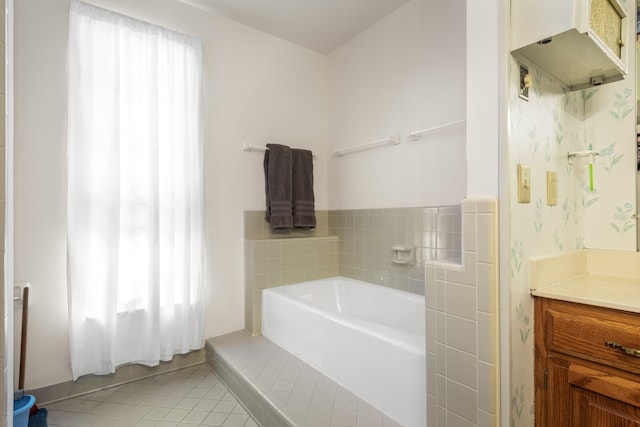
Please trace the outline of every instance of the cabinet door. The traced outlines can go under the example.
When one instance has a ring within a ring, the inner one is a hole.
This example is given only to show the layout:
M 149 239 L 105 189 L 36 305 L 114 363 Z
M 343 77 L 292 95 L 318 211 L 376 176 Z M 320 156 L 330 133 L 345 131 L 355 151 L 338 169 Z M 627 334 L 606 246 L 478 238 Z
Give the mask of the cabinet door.
M 620 60 L 622 56 L 623 39 L 627 36 L 622 34 L 623 28 L 622 24 L 624 15 L 617 0 L 591 0 L 590 25 L 591 30 L 595 32 L 602 41 Z
M 580 426 L 617 427 L 640 427 L 640 383 L 616 376 L 609 373 L 590 368 L 574 363 L 569 368 L 569 376 L 571 407 L 571 425 L 576 427 Z

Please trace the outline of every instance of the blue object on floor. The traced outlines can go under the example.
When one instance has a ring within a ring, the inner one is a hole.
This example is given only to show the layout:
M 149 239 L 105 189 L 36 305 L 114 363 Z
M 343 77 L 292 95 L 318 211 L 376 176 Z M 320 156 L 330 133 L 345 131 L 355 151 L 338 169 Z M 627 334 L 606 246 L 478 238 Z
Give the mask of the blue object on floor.
M 47 414 L 48 412 L 46 408 L 38 408 L 36 413 L 29 417 L 28 427 L 47 427 Z
M 29 415 L 31 407 L 35 404 L 35 396 L 26 394 L 23 397 L 17 400 L 14 400 L 13 421 L 14 427 L 27 427 L 28 425 Z

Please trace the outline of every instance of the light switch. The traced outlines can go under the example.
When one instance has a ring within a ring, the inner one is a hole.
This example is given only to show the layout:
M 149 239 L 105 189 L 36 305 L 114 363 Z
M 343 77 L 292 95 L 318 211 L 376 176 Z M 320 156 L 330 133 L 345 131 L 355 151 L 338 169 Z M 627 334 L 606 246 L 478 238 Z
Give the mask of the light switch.
M 547 171 L 547 206 L 553 206 L 557 205 L 558 183 L 557 173 L 552 171 Z
M 530 168 L 527 166 L 518 163 L 517 170 L 517 185 L 518 203 L 530 203 Z

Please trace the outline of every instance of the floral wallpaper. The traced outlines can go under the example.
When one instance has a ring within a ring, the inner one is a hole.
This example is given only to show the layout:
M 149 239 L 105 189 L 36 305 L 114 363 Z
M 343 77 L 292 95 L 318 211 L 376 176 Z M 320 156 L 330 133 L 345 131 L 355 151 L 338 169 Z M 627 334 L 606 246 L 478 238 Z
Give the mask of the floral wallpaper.
M 534 64 L 522 59 L 509 56 L 509 143 L 510 207 L 509 224 L 510 282 L 511 392 L 510 426 L 534 426 L 534 333 L 533 302 L 529 288 L 529 261 L 530 257 L 545 256 L 581 249 L 585 247 L 632 250 L 636 248 L 636 223 L 632 216 L 636 211 L 635 179 L 636 175 L 635 117 L 635 77 L 593 88 L 570 92 L 556 79 Z M 516 170 L 519 163 L 529 166 L 531 173 L 531 202 L 525 205 L 517 202 Z M 599 153 L 593 165 L 593 188 L 591 190 L 588 161 L 568 162 L 568 152 L 587 150 L 590 144 Z M 534 81 L 527 102 L 518 96 L 519 61 L 528 66 Z M 547 171 L 557 172 L 558 197 L 556 206 L 547 205 Z M 635 64 L 630 64 L 629 76 L 635 76 Z M 622 1 L 633 6 L 630 0 Z
M 593 172 L 594 189 L 591 193 L 587 168 L 580 175 L 582 192 L 585 209 L 585 246 L 604 249 L 636 250 L 636 221 L 634 217 L 636 210 L 636 178 L 637 158 L 635 142 L 636 138 L 636 114 L 635 73 L 630 70 L 629 77 L 623 81 L 588 91 L 595 94 L 585 99 L 585 112 L 587 133 L 592 133 L 593 149 L 600 153 L 594 163 Z M 630 66 L 636 68 L 632 60 Z
M 560 82 L 533 64 L 526 62 L 533 77 L 533 86 L 530 90 L 528 102 L 518 98 L 519 66 L 517 59 L 510 58 L 510 101 L 509 142 L 510 174 L 515 180 L 517 165 L 521 164 L 531 167 L 531 202 L 527 204 L 517 203 L 517 185 L 510 185 L 510 240 L 511 338 L 511 426 L 533 426 L 534 409 L 533 368 L 533 303 L 529 290 L 528 271 L 529 257 L 559 253 L 582 248 L 584 244 L 584 204 L 581 180 L 576 176 L 576 167 L 568 163 L 567 153 L 584 141 L 584 118 L 585 92 L 568 92 Z M 547 171 L 557 172 L 558 181 L 558 197 L 556 206 L 547 206 Z

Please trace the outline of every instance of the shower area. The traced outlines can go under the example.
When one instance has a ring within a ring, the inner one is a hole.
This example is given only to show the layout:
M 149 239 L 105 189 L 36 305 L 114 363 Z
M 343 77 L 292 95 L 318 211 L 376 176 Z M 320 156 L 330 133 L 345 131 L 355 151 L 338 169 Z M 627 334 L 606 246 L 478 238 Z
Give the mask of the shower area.
M 498 418 L 497 400 L 499 385 L 498 353 L 497 204 L 494 200 L 466 200 L 459 205 L 435 207 L 353 210 L 318 212 L 318 228 L 304 235 L 298 232 L 287 235 L 271 232 L 259 211 L 244 212 L 245 239 L 245 330 L 256 337 L 261 333 L 263 290 L 334 276 L 343 276 L 406 292 L 424 296 L 426 375 L 426 403 L 428 425 L 438 425 L 456 419 L 479 425 L 496 425 Z M 236 392 L 243 396 L 250 387 L 225 359 L 224 353 L 230 345 L 220 338 L 218 352 L 208 346 L 206 359 L 216 369 L 227 375 L 227 380 L 238 387 Z M 396 247 L 415 249 L 415 263 L 394 263 Z M 394 308 L 378 304 L 373 310 L 392 313 Z M 275 409 L 272 414 L 287 414 L 286 405 Z M 368 298 L 363 298 L 361 310 L 366 310 Z M 269 412 L 268 408 L 256 403 L 259 410 Z M 293 325 L 300 321 L 297 317 L 290 320 Z

